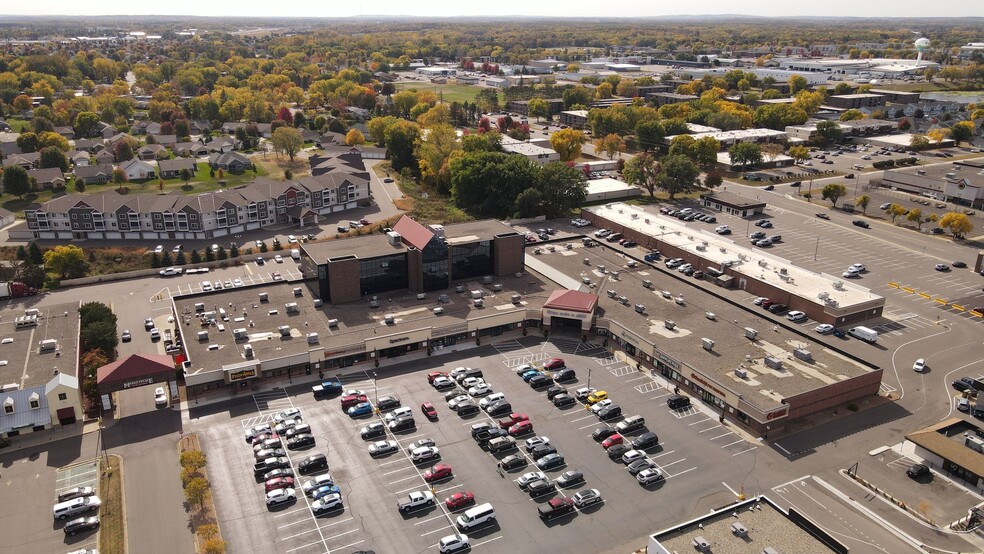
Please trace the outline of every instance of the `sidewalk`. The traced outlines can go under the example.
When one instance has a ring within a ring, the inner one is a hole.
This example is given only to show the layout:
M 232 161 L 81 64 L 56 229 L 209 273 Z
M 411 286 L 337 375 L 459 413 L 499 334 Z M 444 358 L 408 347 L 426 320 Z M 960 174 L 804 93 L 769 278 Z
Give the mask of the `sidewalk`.
M 114 426 L 117 421 L 110 413 L 108 417 L 80 422 L 67 426 L 58 426 L 51 429 L 13 437 L 9 438 L 11 442 L 10 446 L 0 450 L 1 455 L 46 445 L 55 442 L 99 431 L 100 426 L 109 427 Z

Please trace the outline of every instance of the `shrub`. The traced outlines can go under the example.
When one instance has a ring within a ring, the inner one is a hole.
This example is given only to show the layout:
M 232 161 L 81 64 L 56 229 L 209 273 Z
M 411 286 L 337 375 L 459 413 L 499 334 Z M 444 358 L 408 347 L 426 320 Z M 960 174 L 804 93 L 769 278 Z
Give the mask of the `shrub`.
M 853 412 L 857 412 L 859 409 L 858 405 L 855 403 L 851 402 L 846 406 L 848 410 L 849 410 Z

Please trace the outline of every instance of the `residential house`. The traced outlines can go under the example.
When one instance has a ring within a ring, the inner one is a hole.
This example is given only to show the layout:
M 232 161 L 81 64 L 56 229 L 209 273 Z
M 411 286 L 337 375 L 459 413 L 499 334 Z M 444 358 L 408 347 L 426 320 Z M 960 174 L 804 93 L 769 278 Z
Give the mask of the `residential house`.
M 140 181 L 154 178 L 156 175 L 156 169 L 154 165 L 149 162 L 139 159 L 134 158 L 123 162 L 119 164 L 119 168 L 127 174 L 128 180 L 133 181 Z
M 354 175 L 362 179 L 369 180 L 370 176 L 365 167 L 361 153 L 346 150 L 342 153 L 328 156 L 316 155 L 309 157 L 309 162 L 311 170 L 311 175 L 316 177 L 328 173 L 341 173 Z
M 6 165 L 18 165 L 27 170 L 38 167 L 39 166 L 40 156 L 40 152 L 35 152 L 31 153 L 22 153 L 10 155 L 5 158 L 3 164 Z
M 83 138 L 75 140 L 75 144 L 74 146 L 76 150 L 83 151 L 94 154 L 105 149 L 106 147 L 102 140 L 96 139 Z
M 329 145 L 345 145 L 345 141 L 346 135 L 341 133 L 326 131 L 316 141 L 317 146 L 323 148 Z
M 36 182 L 39 188 L 45 189 L 60 188 L 64 188 L 66 183 L 65 177 L 59 168 L 47 168 L 43 169 L 32 169 L 27 172 L 30 178 Z
M 173 134 L 165 135 L 156 135 L 150 134 L 147 136 L 153 137 L 155 143 L 162 146 L 166 147 L 170 147 L 177 143 L 177 136 Z
M 36 209 L 24 211 L 28 230 L 10 235 L 16 239 L 131 239 L 154 240 L 169 239 L 206 240 L 239 233 L 269 225 L 291 223 L 304 226 L 313 224 L 320 216 L 354 208 L 370 199 L 369 182 L 364 164 L 358 164 L 355 158 L 348 156 L 337 164 L 334 171 L 315 177 L 306 177 L 290 181 L 277 181 L 261 178 L 247 185 L 228 190 L 194 195 L 172 194 L 124 195 L 111 191 L 90 195 L 69 194 L 52 199 Z M 173 162 L 188 163 L 194 160 L 161 160 L 161 173 L 174 170 Z M 77 175 L 84 170 L 93 168 L 78 168 Z M 106 178 L 111 180 L 111 171 L 107 171 Z
M 159 155 L 163 154 L 165 158 L 167 155 L 167 151 L 165 147 L 160 144 L 148 144 L 137 150 L 137 155 L 139 159 L 147 161 L 152 161 L 157 159 Z
M 222 133 L 233 135 L 237 129 L 242 128 L 244 129 L 248 127 L 249 124 L 244 122 L 227 122 L 222 125 L 220 129 Z
M 53 131 L 69 140 L 74 140 L 75 136 L 74 129 L 69 126 L 56 126 Z
M 272 134 L 272 124 L 268 123 L 256 123 L 255 125 L 261 137 L 266 138 L 271 138 Z
M 301 127 L 299 130 L 304 142 L 307 143 L 314 142 L 320 138 L 320 136 L 318 132 L 310 130 L 305 127 Z
M 137 121 L 131 126 L 130 130 L 130 134 L 135 136 L 147 134 L 147 125 L 150 123 L 147 121 Z
M 65 153 L 69 161 L 73 166 L 84 165 L 88 165 L 90 160 L 90 155 L 86 152 L 75 150 L 70 150 Z
M 209 155 L 210 151 L 206 145 L 199 141 L 192 141 L 190 142 L 180 142 L 171 147 L 172 152 L 177 156 L 184 157 L 201 157 Z
M 252 163 L 247 157 L 237 152 L 215 153 L 208 157 L 210 166 L 214 169 L 221 169 L 236 173 L 241 173 L 252 168 Z
M 96 129 L 96 136 L 106 139 L 113 137 L 117 132 L 114 126 L 104 122 L 98 122 Z
M 108 149 L 111 149 L 116 143 L 120 141 L 128 138 L 132 138 L 129 134 L 123 133 L 116 133 L 105 139 L 105 144 Z
M 364 121 L 368 120 L 370 115 L 370 111 L 366 109 L 358 107 L 352 106 L 346 106 L 345 111 L 356 118 L 357 120 Z
M 501 145 L 504 152 L 514 154 L 521 155 L 532 161 L 542 165 L 554 161 L 560 161 L 560 155 L 555 150 L 531 142 L 519 141 L 507 136 L 503 136 Z
M 158 170 L 160 177 L 165 179 L 180 178 L 182 170 L 186 169 L 190 171 L 192 176 L 196 175 L 197 167 L 196 160 L 189 158 L 178 158 L 174 159 L 158 160 Z
M 240 144 L 232 137 L 217 137 L 209 141 L 206 145 L 210 152 L 225 153 L 233 151 Z
M 115 155 L 108 149 L 98 151 L 94 157 L 97 164 L 111 164 L 115 162 Z
M 386 149 L 369 145 L 347 146 L 342 145 L 338 146 L 329 146 L 324 148 L 325 155 L 336 156 L 348 153 L 361 155 L 361 159 L 385 159 L 386 155 Z
M 15 140 L 0 142 L 0 158 L 5 158 L 11 155 L 16 154 L 22 153 L 21 148 L 17 145 Z
M 191 120 L 189 123 L 189 129 L 191 134 L 196 135 L 201 135 L 209 133 L 212 129 L 211 122 L 207 120 L 201 119 L 203 120 Z
M 76 181 L 86 184 L 102 184 L 112 181 L 113 175 L 113 166 L 108 164 L 97 164 L 99 165 L 76 167 L 74 171 Z

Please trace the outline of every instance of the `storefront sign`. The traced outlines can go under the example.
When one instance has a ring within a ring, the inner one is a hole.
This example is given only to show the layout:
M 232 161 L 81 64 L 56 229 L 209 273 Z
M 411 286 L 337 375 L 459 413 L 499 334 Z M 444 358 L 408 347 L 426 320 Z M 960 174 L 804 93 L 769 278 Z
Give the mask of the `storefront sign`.
M 127 381 L 123 383 L 123 388 L 126 389 L 150 384 L 154 382 L 153 378 L 146 378 L 136 379 L 131 381 Z
M 680 363 L 671 357 L 667 355 L 658 349 L 654 349 L 654 357 L 659 361 L 675 370 L 679 370 L 680 366 Z
M 257 372 L 255 368 L 251 369 L 241 370 L 229 373 L 229 380 L 230 382 L 242 380 L 250 378 L 254 378 L 257 376 Z
M 690 375 L 691 380 L 695 381 L 716 393 L 718 397 L 723 399 L 726 395 L 726 393 L 722 391 L 715 386 L 706 379 L 697 373 L 692 371 Z
M 405 336 L 405 337 L 392 338 L 389 341 L 390 344 L 395 344 L 408 341 L 410 340 L 410 337 Z
M 592 313 L 576 312 L 566 311 L 544 308 L 543 313 L 544 316 L 553 317 L 558 317 L 578 320 L 582 321 L 591 317 Z
M 788 416 L 788 406 L 786 406 L 767 413 L 766 416 L 767 420 L 773 420 L 778 418 Z

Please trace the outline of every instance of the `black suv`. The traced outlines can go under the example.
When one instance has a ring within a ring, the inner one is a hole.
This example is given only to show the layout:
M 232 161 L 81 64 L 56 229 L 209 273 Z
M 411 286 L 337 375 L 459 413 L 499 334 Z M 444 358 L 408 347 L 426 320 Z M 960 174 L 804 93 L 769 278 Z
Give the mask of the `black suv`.
M 648 432 L 639 436 L 634 440 L 632 441 L 631 445 L 633 449 L 642 450 L 658 445 L 658 436 L 652 432 Z
M 298 464 L 298 471 L 302 474 L 312 473 L 321 469 L 328 470 L 328 462 L 326 456 L 323 454 L 315 454 L 310 456 L 309 456 L 303 460 Z
M 509 402 L 504 400 L 501 400 L 494 403 L 487 407 L 486 411 L 488 415 L 492 416 L 496 416 L 511 413 L 513 408 Z M 459 412 L 460 415 L 460 409 Z
M 401 401 L 397 397 L 393 396 L 383 396 L 378 399 L 376 406 L 379 410 L 383 411 L 393 409 L 401 406 Z
M 863 228 L 869 228 L 870 226 L 868 223 L 862 220 L 853 220 L 852 223 L 854 225 Z
M 555 382 L 561 382 L 572 381 L 576 379 L 576 375 L 575 370 L 568 368 L 564 368 L 554 373 L 553 377 Z
M 551 400 L 559 394 L 566 393 L 567 389 L 563 387 L 554 385 L 550 387 L 546 392 L 546 397 Z
M 601 410 L 597 415 L 602 421 L 615 418 L 621 415 L 622 411 L 621 407 L 615 404 L 613 404 Z
M 462 417 L 475 414 L 480 411 L 479 406 L 473 402 L 464 402 L 458 405 L 456 412 L 460 418 Z
M 536 375 L 528 381 L 529 386 L 534 389 L 541 388 L 545 386 L 548 386 L 553 383 L 553 380 L 549 377 L 545 375 Z
M 667 400 L 667 404 L 670 409 L 679 410 L 690 406 L 691 401 L 688 396 L 679 395 L 675 395 L 670 396 Z

